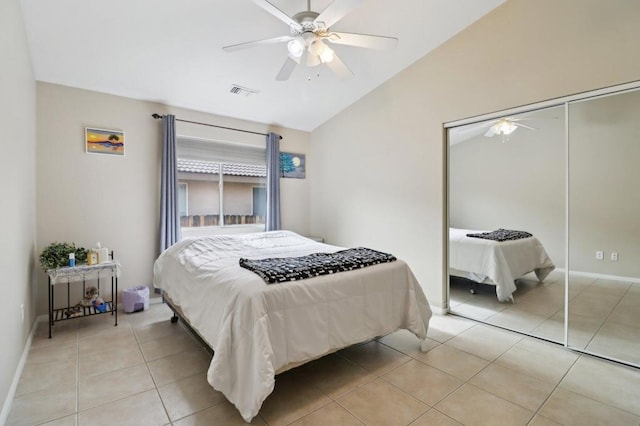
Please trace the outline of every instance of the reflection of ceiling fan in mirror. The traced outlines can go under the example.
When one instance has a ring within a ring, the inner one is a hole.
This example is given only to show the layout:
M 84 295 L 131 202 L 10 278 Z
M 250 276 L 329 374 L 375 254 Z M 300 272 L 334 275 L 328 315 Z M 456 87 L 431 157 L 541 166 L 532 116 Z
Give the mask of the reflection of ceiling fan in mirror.
M 352 72 L 340 59 L 327 43 L 344 45 L 382 50 L 394 48 L 398 41 L 397 37 L 390 37 L 330 31 L 330 27 L 345 16 L 355 8 L 364 2 L 364 0 L 335 0 L 321 13 L 311 11 L 310 0 L 307 1 L 307 10 L 298 13 L 290 17 L 267 0 L 252 0 L 259 6 L 290 26 L 290 35 L 237 44 L 223 47 L 224 51 L 231 52 L 257 46 L 282 43 L 287 43 L 288 57 L 277 75 L 276 79 L 280 81 L 288 80 L 296 65 L 300 64 L 311 68 L 324 63 L 338 75 L 344 77 L 352 76 Z
M 489 121 L 486 125 L 490 127 L 484 135 L 487 137 L 492 137 L 497 134 L 503 136 L 503 142 L 505 138 L 506 138 L 520 127 L 532 130 L 536 130 L 535 128 L 525 125 L 519 121 L 526 120 L 526 118 L 523 118 L 506 117 L 495 120 Z

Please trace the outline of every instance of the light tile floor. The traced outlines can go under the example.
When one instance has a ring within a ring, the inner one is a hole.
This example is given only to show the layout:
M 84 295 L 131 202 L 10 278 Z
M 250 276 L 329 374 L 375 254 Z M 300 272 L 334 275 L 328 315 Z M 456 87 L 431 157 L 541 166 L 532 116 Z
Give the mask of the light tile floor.
M 277 376 L 275 390 L 264 403 L 253 424 L 264 425 L 556 425 L 640 425 L 640 370 L 575 353 L 556 345 L 454 316 L 434 316 L 430 324 L 428 353 L 420 352 L 418 339 L 405 330 L 348 348 Z M 36 333 L 9 417 L 9 425 L 240 425 L 244 423 L 234 407 L 208 385 L 205 375 L 211 357 L 180 324 L 171 324 L 169 308 L 156 302 L 145 312 L 120 315 L 118 328 L 107 315 L 56 323 L 53 339 L 48 339 L 46 323 L 42 323 Z
M 571 276 L 569 283 L 569 346 L 580 349 L 609 358 L 640 366 L 640 284 L 576 276 Z M 517 289 L 514 293 L 515 304 L 497 302 L 494 285 L 482 285 L 477 288 L 477 294 L 470 294 L 470 281 L 452 278 L 450 289 L 451 310 L 465 317 L 558 342 L 564 342 L 564 274 L 555 270 L 543 283 L 538 282 L 534 275 L 530 274 L 516 281 Z

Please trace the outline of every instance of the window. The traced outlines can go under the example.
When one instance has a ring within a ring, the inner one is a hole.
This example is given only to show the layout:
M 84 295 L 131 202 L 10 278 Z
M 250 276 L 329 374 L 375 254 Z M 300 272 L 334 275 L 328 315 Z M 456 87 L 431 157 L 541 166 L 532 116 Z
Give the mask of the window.
M 225 227 L 241 227 L 258 226 L 260 231 L 264 229 L 266 206 L 266 158 L 264 146 L 260 147 L 179 137 L 177 147 L 177 162 L 181 227 L 188 230 L 192 235 L 195 228 L 218 229 Z
M 265 217 L 266 215 L 266 187 L 262 186 L 258 187 L 253 187 L 253 195 L 252 214 L 256 216 Z
M 187 183 L 178 183 L 178 198 L 179 212 L 179 216 L 188 216 L 188 187 Z

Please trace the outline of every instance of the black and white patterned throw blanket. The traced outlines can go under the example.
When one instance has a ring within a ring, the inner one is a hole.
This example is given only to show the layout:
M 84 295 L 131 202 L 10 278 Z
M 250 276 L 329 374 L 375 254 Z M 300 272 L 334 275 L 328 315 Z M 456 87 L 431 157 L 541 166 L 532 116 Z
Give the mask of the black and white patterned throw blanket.
M 511 230 L 503 229 L 502 228 L 497 230 L 488 232 L 466 234 L 467 237 L 479 238 L 497 241 L 500 242 L 511 240 L 515 240 L 520 239 L 527 238 L 532 236 L 532 234 L 524 231 Z
M 363 268 L 368 266 L 395 261 L 396 257 L 390 254 L 381 252 L 366 248 L 359 247 L 339 251 L 334 253 L 316 253 L 299 257 L 276 258 L 258 259 L 254 260 L 242 258 L 239 261 L 240 266 L 257 274 L 264 279 L 267 284 L 279 283 L 288 281 L 292 281 Z

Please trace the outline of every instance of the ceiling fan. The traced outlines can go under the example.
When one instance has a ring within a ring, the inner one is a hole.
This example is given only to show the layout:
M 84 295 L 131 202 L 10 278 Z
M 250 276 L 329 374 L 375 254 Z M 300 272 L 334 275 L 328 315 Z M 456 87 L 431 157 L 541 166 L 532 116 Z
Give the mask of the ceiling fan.
M 499 119 L 493 120 L 486 124 L 486 125 L 490 126 L 488 130 L 485 134 L 486 137 L 492 137 L 497 134 L 498 135 L 507 136 L 515 131 L 520 127 L 526 128 L 532 130 L 536 130 L 535 128 L 525 125 L 519 121 L 526 120 L 526 118 L 503 117 Z
M 267 0 L 253 0 L 253 2 L 285 23 L 290 26 L 290 35 L 231 45 L 223 47 L 224 51 L 231 52 L 263 45 L 287 43 L 288 57 L 277 75 L 276 80 L 283 81 L 288 80 L 297 64 L 313 67 L 324 63 L 339 76 L 346 77 L 353 75 L 352 71 L 347 67 L 326 42 L 337 44 L 381 50 L 391 49 L 397 45 L 398 39 L 394 37 L 349 33 L 331 31 L 330 27 L 345 16 L 355 8 L 364 2 L 364 0 L 334 0 L 322 13 L 311 11 L 310 0 L 307 0 L 307 10 L 298 13 L 290 17 Z
M 506 142 L 511 134 L 520 127 L 532 130 L 538 130 L 535 128 L 521 123 L 521 121 L 534 119 L 529 117 L 515 117 L 509 116 L 473 124 L 452 128 L 449 133 L 449 142 L 451 146 L 477 137 L 483 135 L 486 137 L 492 137 L 496 135 L 502 136 L 502 142 Z

